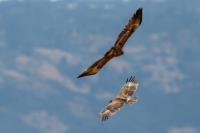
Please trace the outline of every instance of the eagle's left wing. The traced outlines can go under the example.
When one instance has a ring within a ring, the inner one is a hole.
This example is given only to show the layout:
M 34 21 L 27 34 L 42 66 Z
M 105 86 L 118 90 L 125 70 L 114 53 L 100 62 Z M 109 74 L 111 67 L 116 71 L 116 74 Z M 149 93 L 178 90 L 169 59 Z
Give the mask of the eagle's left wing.
M 106 53 L 103 57 L 99 59 L 93 64 L 78 76 L 77 78 L 80 78 L 86 76 L 93 75 L 99 72 L 106 63 L 112 59 L 115 55 L 114 49 L 112 48 L 107 52 Z
M 125 100 L 120 99 L 116 98 L 112 100 L 108 103 L 108 104 L 100 113 L 101 119 L 102 121 L 106 121 L 108 119 L 118 111 L 122 108 L 125 103 Z

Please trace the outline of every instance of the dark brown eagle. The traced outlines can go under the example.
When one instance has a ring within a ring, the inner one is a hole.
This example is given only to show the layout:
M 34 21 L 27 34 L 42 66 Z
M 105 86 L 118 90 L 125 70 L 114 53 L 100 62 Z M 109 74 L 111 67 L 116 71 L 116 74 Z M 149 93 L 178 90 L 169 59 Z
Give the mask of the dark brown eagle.
M 135 79 L 136 78 L 131 76 L 129 80 L 128 78 L 126 82 L 124 85 L 117 96 L 114 99 L 110 100 L 110 101 L 104 109 L 100 112 L 101 120 L 104 121 L 105 121 L 113 115 L 118 111 L 126 104 L 133 104 L 137 102 L 138 100 L 138 98 L 134 96 L 135 92 L 137 89 L 139 84 L 138 83 Z
M 114 57 L 117 57 L 123 55 L 124 52 L 122 50 L 123 46 L 124 46 L 128 39 L 136 30 L 140 25 L 142 21 L 142 8 L 139 8 L 133 16 L 129 21 L 127 25 L 126 25 L 124 29 L 119 35 L 113 47 L 107 52 L 106 53 L 102 58 L 98 60 L 86 70 L 81 74 L 76 78 L 78 78 L 86 76 L 93 75 L 99 72 L 102 67 L 110 60 Z

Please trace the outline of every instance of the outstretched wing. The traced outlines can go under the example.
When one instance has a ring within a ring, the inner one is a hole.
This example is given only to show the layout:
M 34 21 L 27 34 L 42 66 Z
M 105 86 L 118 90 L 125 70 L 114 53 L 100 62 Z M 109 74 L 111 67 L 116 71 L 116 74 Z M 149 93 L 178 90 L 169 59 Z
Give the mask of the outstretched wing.
M 77 77 L 78 78 L 86 76 L 93 75 L 100 71 L 101 68 L 110 60 L 115 56 L 114 50 L 111 48 L 104 56 L 103 58 L 102 56 L 102 58 L 98 60 L 93 64 L 86 70 Z
M 133 78 L 132 75 L 128 80 L 128 77 L 126 82 L 121 89 L 118 95 L 117 94 L 117 98 L 118 98 L 122 99 L 127 100 L 127 103 L 130 98 L 130 100 L 135 97 L 132 97 L 137 89 L 138 85 L 138 84 L 136 80 L 134 76 Z
M 112 100 L 108 103 L 108 104 L 100 113 L 101 119 L 102 121 L 106 121 L 108 119 L 118 111 L 122 108 L 125 103 L 125 101 L 121 99 L 116 98 Z
M 124 29 L 119 35 L 114 45 L 117 48 L 122 49 L 128 39 L 136 30 L 140 25 L 142 21 L 142 8 L 139 8 L 133 16 L 129 21 L 127 25 L 126 25 Z

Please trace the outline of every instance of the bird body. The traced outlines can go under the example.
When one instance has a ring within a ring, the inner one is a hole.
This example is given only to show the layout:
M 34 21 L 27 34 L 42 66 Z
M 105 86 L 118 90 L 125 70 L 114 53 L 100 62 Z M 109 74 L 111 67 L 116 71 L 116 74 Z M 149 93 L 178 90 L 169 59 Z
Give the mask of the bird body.
M 100 113 L 100 114 L 102 121 L 104 121 L 111 117 L 113 115 L 118 111 L 126 104 L 133 104 L 137 102 L 138 100 L 139 99 L 135 96 L 134 95 L 138 87 L 138 84 L 136 80 L 135 81 L 135 77 L 130 77 L 130 79 L 127 79 L 127 81 L 121 89 L 119 93 L 116 97 L 109 101 L 109 102 L 106 106 Z

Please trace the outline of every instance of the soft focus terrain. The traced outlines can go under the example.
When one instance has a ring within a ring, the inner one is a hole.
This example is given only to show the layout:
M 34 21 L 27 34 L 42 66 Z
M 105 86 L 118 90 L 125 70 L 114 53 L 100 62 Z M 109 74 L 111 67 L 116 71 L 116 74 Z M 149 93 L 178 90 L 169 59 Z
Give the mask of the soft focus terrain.
M 200 98 L 200 84 L 199 80 L 200 76 L 200 32 L 199 28 L 200 22 L 200 1 L 196 0 L 0 0 L 0 133 L 81 133 L 147 133 L 200 133 L 200 108 L 199 104 Z M 98 75 L 79 79 L 75 79 L 79 74 L 107 51 L 113 44 L 117 36 L 132 15 L 138 7 L 143 7 L 143 22 L 141 26 L 129 40 L 124 50 L 126 54 L 113 60 L 106 65 Z M 137 94 L 139 98 L 139 102 L 133 106 L 127 106 L 115 116 L 105 123 L 101 123 L 98 114 L 102 108 L 119 90 L 129 75 L 135 75 L 140 84 Z

